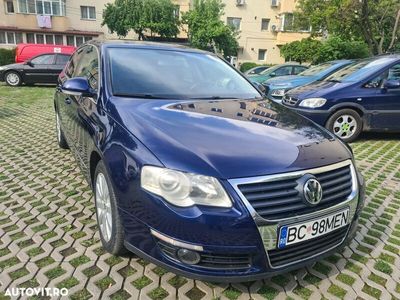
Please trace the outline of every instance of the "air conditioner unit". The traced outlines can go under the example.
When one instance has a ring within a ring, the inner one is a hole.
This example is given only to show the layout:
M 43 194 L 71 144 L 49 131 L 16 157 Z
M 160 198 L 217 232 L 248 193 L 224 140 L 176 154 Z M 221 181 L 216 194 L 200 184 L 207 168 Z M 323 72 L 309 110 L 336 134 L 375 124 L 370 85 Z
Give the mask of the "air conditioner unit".
M 243 6 L 245 4 L 245 0 L 236 0 L 236 5 L 239 6 Z
M 278 7 L 279 3 L 279 0 L 271 0 L 271 7 Z
M 277 25 L 272 25 L 271 28 L 272 33 L 273 32 L 277 32 L 278 30 Z

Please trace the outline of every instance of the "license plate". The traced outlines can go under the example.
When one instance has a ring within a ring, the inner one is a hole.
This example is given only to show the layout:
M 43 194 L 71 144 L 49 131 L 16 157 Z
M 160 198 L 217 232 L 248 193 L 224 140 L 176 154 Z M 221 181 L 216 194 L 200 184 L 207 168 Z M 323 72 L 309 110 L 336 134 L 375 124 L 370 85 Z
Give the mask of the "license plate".
M 278 242 L 278 248 L 282 249 L 289 245 L 295 244 L 321 236 L 340 228 L 346 226 L 349 222 L 349 207 L 347 209 L 340 211 L 334 213 L 314 220 L 303 223 L 285 226 L 281 226 L 280 230 Z

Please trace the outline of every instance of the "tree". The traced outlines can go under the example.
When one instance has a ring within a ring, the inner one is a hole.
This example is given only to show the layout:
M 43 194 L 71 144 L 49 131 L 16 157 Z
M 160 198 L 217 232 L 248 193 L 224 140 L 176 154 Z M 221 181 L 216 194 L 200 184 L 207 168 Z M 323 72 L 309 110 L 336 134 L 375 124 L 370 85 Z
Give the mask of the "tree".
M 108 3 L 103 13 L 103 21 L 102 25 L 107 25 L 111 32 L 115 32 L 120 36 L 126 36 L 131 29 L 136 33 L 137 33 L 140 39 L 145 39 L 145 33 L 156 34 L 162 37 L 175 37 L 179 32 L 179 21 L 175 14 L 176 6 L 169 0 L 117 0 L 113 3 Z
M 224 6 L 220 0 L 195 0 L 194 3 L 193 9 L 183 14 L 182 19 L 182 23 L 187 25 L 188 29 L 188 36 L 190 44 L 194 47 L 206 50 L 208 50 L 212 47 L 221 52 L 222 52 L 225 57 L 237 55 L 238 43 L 236 39 L 237 33 L 235 30 L 221 21 L 221 17 L 224 13 L 223 10 Z
M 291 60 L 301 62 L 309 62 L 315 64 L 338 59 L 354 59 L 367 57 L 369 54 L 368 47 L 364 42 L 356 41 L 349 41 L 337 36 L 332 36 L 325 41 L 321 41 L 310 38 L 303 39 L 300 41 L 296 41 L 283 45 L 281 49 L 281 54 L 287 60 Z
M 395 0 L 300 0 L 298 5 L 299 11 L 297 15 L 310 20 L 313 35 L 319 35 L 327 32 L 348 40 L 362 40 L 366 42 L 371 54 L 380 54 L 388 51 L 392 51 L 395 47 L 400 35 L 400 0 Z

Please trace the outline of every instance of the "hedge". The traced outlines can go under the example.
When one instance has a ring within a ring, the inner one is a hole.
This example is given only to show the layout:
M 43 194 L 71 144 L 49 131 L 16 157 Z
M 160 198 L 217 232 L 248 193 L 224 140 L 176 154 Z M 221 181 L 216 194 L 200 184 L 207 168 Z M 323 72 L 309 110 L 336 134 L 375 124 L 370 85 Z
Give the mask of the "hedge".
M 0 66 L 10 64 L 15 63 L 15 48 L 13 49 L 1 49 L 0 47 Z

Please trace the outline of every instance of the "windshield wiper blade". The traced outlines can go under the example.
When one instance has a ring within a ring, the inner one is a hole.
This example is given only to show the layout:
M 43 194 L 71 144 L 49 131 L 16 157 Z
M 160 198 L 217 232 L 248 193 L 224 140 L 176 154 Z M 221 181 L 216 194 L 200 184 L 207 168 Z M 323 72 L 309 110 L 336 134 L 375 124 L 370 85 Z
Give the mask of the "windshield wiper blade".
M 152 99 L 174 99 L 174 98 L 162 96 L 160 96 L 152 94 L 139 94 L 141 93 L 136 94 L 132 94 L 116 93 L 118 94 L 114 94 L 114 96 L 123 97 L 135 98 Z
M 207 100 L 221 100 L 230 99 L 234 100 L 239 99 L 241 98 L 233 97 L 229 97 L 213 96 L 209 96 L 205 97 L 190 97 L 189 99 Z
M 337 83 L 341 83 L 341 81 L 336 79 L 328 79 L 330 80 L 325 80 L 325 81 Z

